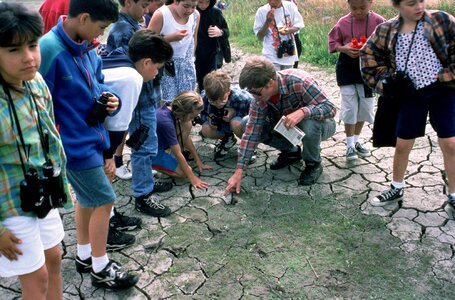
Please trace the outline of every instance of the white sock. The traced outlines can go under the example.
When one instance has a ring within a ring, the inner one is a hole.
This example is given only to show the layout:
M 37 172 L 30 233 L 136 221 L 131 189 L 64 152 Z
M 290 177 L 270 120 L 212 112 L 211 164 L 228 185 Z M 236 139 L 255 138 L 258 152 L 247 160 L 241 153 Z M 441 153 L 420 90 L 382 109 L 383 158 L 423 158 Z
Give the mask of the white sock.
M 109 260 L 107 254 L 103 255 L 105 256 L 97 257 L 93 257 L 92 255 L 92 268 L 95 273 L 98 273 L 104 269 L 109 262 Z
M 354 135 L 354 143 L 355 145 L 358 141 L 359 143 L 359 135 Z
M 346 143 L 348 148 L 353 147 L 355 146 L 354 137 L 355 136 L 350 136 L 346 137 Z
M 455 198 L 455 193 L 450 193 L 450 196 L 453 198 Z
M 392 182 L 393 187 L 397 188 L 395 189 L 400 189 L 405 187 L 405 185 L 404 181 L 399 182 L 393 181 Z
M 85 260 L 91 257 L 91 244 L 89 243 L 84 245 L 77 244 L 77 255 L 81 260 Z
M 114 206 L 113 206 L 110 213 L 110 217 L 111 219 L 114 215 Z

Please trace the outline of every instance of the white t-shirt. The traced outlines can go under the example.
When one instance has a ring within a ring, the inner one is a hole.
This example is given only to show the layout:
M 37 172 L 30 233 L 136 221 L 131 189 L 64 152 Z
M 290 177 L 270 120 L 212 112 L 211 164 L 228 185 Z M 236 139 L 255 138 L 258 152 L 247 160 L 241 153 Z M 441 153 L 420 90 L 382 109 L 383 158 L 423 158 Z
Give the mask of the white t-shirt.
M 173 57 L 185 57 L 189 47 L 191 46 L 194 38 L 195 18 L 196 11 L 191 15 L 190 15 L 186 24 L 179 24 L 174 18 L 168 6 L 165 5 L 159 8 L 163 16 L 163 26 L 161 30 L 160 34 L 165 36 L 176 32 L 182 30 L 187 30 L 188 34 L 182 39 L 183 40 L 170 42 L 174 52 Z
M 122 103 L 120 111 L 115 115 L 111 117 L 109 116 L 105 119 L 104 126 L 110 131 L 126 131 L 131 121 L 133 112 L 138 102 L 143 83 L 143 78 L 137 71 L 137 70 L 131 67 L 116 67 L 118 68 L 105 69 L 101 70 L 105 77 L 103 82 L 121 99 Z
M 280 35 L 276 29 L 285 25 L 288 27 L 296 27 L 300 29 L 304 27 L 304 23 L 301 15 L 298 11 L 297 6 L 292 2 L 286 1 L 282 1 L 282 7 L 275 9 L 275 20 L 270 23 L 268 30 L 263 40 L 263 47 L 262 54 L 271 61 L 276 64 L 285 65 L 293 65 L 296 60 L 298 60 L 296 48 L 294 42 L 294 55 L 285 56 L 284 54 L 282 58 L 277 58 L 277 50 L 279 43 L 279 39 L 283 40 L 293 39 L 293 35 Z M 257 11 L 255 16 L 254 27 L 253 29 L 256 35 L 257 35 L 260 30 L 263 26 L 266 20 L 267 13 L 271 10 L 271 6 L 267 4 L 260 7 Z

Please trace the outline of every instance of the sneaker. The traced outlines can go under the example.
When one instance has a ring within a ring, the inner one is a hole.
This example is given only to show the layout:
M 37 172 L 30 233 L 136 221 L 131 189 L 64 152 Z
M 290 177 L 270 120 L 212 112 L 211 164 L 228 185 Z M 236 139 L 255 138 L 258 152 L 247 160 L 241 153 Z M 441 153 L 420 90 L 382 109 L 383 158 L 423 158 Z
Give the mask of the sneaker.
M 354 147 L 348 147 L 346 153 L 346 160 L 348 161 L 353 160 L 358 158 L 357 152 L 356 151 Z
M 252 157 L 250 159 L 247 164 L 250 165 L 255 163 L 257 159 L 257 154 L 256 149 L 253 153 Z
M 455 197 L 454 197 L 450 195 L 448 195 L 448 202 L 454 209 L 455 207 Z
M 224 143 L 223 147 L 227 150 L 231 149 L 232 147 L 236 145 L 237 141 L 237 140 L 234 134 L 232 133 L 228 134 L 227 134 L 223 137 Z
M 404 195 L 404 189 L 402 188 L 395 188 L 392 184 L 390 189 L 382 192 L 382 193 L 371 200 L 371 205 L 374 206 L 382 206 L 402 200 Z
M 137 229 L 142 224 L 142 220 L 140 218 L 134 217 L 130 217 L 118 212 L 114 207 L 114 214 L 115 215 L 110 218 L 110 226 L 115 228 L 116 230 L 121 231 L 131 231 Z
M 224 159 L 230 149 L 237 143 L 237 139 L 235 138 L 234 134 L 230 133 L 232 134 L 227 134 L 220 140 L 218 142 L 215 146 L 214 153 L 214 160 L 219 160 Z
M 87 273 L 91 271 L 92 267 L 92 258 L 90 257 L 84 260 L 80 259 L 79 256 L 76 256 L 75 262 L 76 266 L 76 271 L 79 273 Z
M 128 169 L 126 165 L 123 165 L 118 168 L 116 168 L 115 175 L 121 179 L 124 180 L 128 180 L 132 178 L 132 174 Z
M 272 170 L 276 170 L 281 169 L 301 160 L 301 150 L 300 146 L 297 146 L 298 150 L 294 152 L 284 151 L 283 151 L 279 154 L 278 158 L 271 163 L 270 168 Z
M 167 182 L 155 181 L 154 184 L 153 193 L 159 193 L 166 192 L 172 189 L 173 185 L 171 182 Z
M 299 179 L 299 185 L 303 185 L 306 186 L 311 185 L 317 182 L 318 178 L 321 176 L 323 169 L 322 165 L 319 163 L 314 164 L 309 164 L 307 163 L 304 170 L 302 172 Z
M 370 156 L 370 151 L 361 144 L 362 143 L 356 142 L 355 145 L 355 149 L 358 155 L 362 157 L 366 157 Z
M 136 210 L 145 214 L 155 217 L 165 217 L 170 216 L 171 212 L 170 208 L 159 203 L 157 198 L 154 195 L 150 194 L 146 196 L 137 197 L 135 200 L 135 206 Z
M 135 240 L 135 236 L 118 231 L 116 228 L 110 227 L 109 226 L 108 236 L 107 240 L 106 251 L 118 251 L 134 244 Z
M 91 271 L 91 280 L 93 286 L 103 288 L 117 290 L 129 288 L 135 285 L 139 280 L 138 276 L 123 271 L 120 265 L 113 261 L 109 261 L 105 268 L 98 273 Z

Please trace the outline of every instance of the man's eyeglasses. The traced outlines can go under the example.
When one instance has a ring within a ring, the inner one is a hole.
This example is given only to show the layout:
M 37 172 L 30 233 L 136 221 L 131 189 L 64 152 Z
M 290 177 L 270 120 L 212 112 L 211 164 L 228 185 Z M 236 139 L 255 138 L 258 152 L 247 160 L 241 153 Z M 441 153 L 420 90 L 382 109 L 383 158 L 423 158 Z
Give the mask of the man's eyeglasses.
M 261 88 L 257 91 L 252 89 L 248 89 L 248 92 L 253 95 L 259 97 L 261 97 L 261 93 L 264 87 Z

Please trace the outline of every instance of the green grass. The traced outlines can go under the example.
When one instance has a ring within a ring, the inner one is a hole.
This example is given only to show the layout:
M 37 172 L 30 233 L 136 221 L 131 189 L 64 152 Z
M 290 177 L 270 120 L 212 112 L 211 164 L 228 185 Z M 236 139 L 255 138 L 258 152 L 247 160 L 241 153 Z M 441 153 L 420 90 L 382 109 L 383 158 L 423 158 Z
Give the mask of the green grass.
M 327 36 L 329 31 L 339 18 L 349 12 L 347 4 L 344 0 L 299 0 L 303 8 L 301 13 L 305 24 L 305 28 L 301 30 L 300 35 L 303 45 L 303 53 L 299 60 L 323 67 L 333 67 L 337 59 L 337 54 L 328 54 Z M 230 40 L 244 51 L 249 53 L 260 54 L 262 47 L 262 42 L 255 37 L 253 30 L 254 17 L 258 7 L 267 2 L 263 0 L 224 0 L 229 4 L 229 8 L 224 11 L 225 16 L 230 28 L 231 34 Z M 390 18 L 396 15 L 397 11 L 390 5 L 390 1 L 375 1 L 371 9 L 380 14 L 386 18 Z M 454 15 L 455 13 L 455 0 L 441 0 L 439 1 L 432 1 L 436 4 L 432 6 L 427 5 L 428 8 L 438 9 L 446 11 Z

